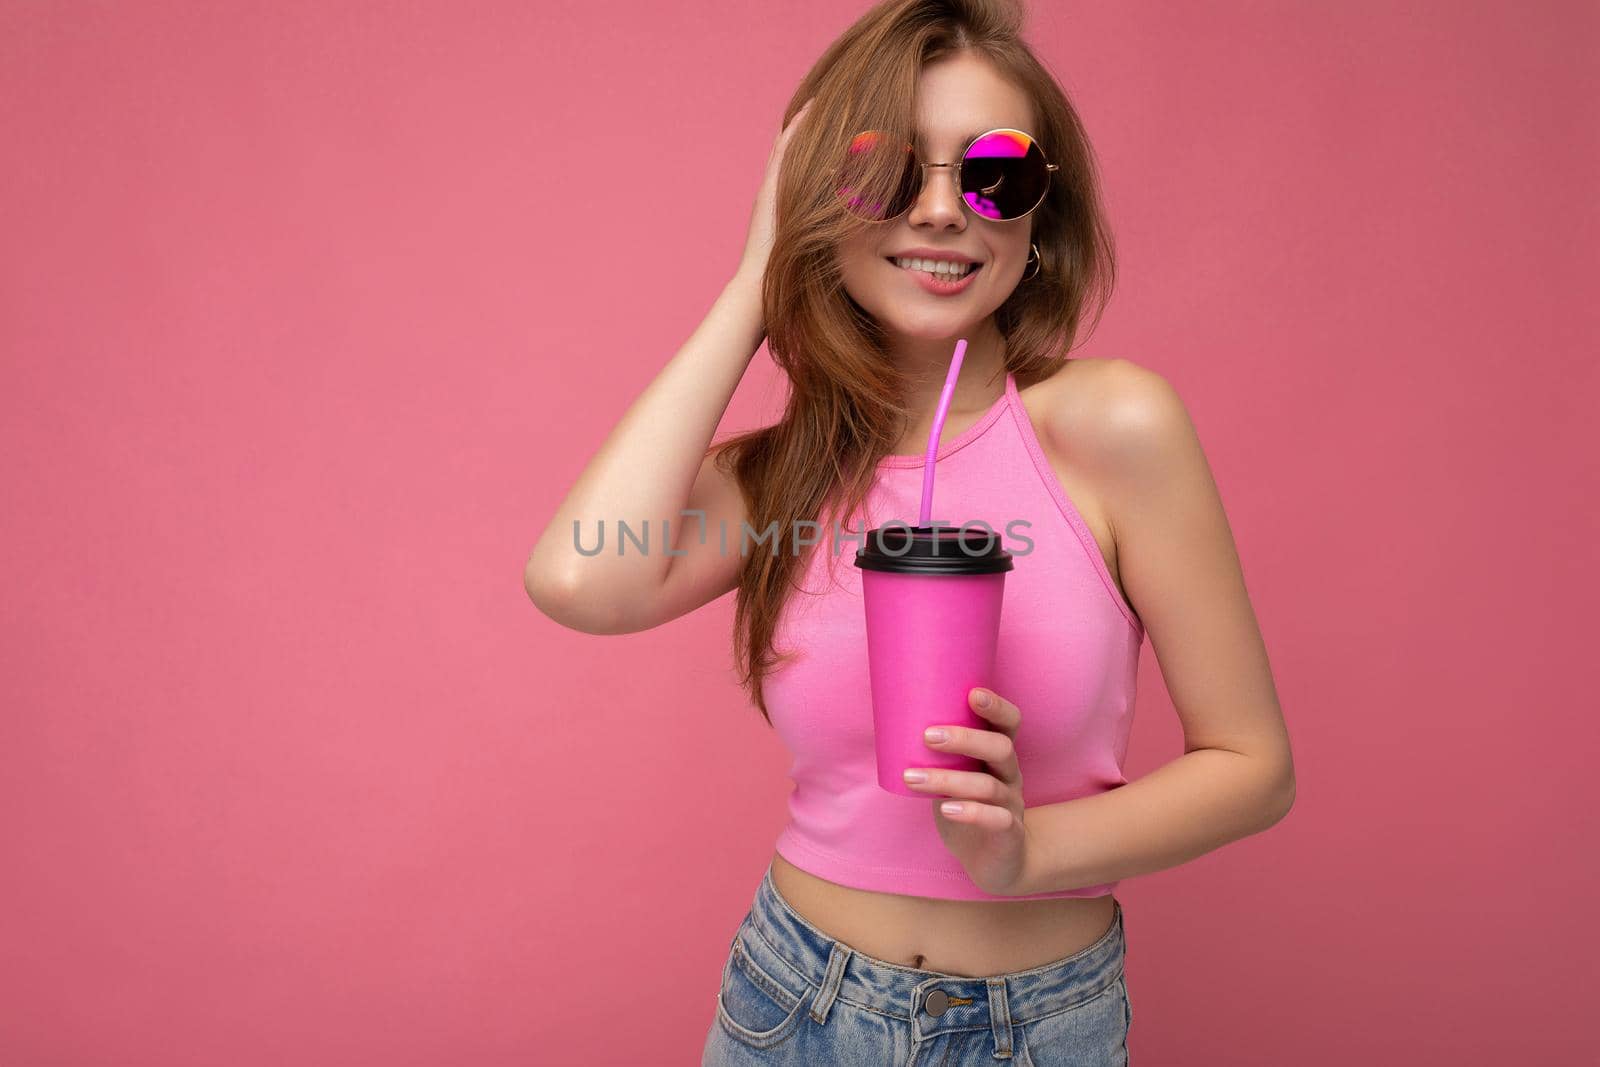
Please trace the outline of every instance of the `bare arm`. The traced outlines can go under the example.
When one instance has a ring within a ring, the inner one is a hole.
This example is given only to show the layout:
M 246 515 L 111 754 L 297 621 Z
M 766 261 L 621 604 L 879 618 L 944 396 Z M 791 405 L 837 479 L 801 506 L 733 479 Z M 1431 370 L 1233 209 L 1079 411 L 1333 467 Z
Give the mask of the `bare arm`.
M 1107 367 L 1094 406 L 1104 417 L 1092 433 L 1079 435 L 1078 463 L 1095 473 L 1108 494 L 1123 583 L 1147 630 L 1184 731 L 1185 753 L 1154 771 L 1111 791 L 1026 809 L 1026 826 L 1031 841 L 1020 893 L 1082 887 L 1167 869 L 1274 825 L 1292 808 L 1296 790 L 1290 743 L 1267 656 L 1217 486 L 1186 408 L 1175 390 L 1160 376 L 1123 359 Z
M 738 533 L 745 514 L 742 497 L 732 479 L 716 470 L 706 450 L 739 382 L 764 338 L 760 278 L 741 271 L 725 286 L 702 323 L 621 418 L 567 494 L 532 551 L 525 568 L 524 587 L 541 612 L 563 625 L 589 633 L 624 633 L 651 628 L 705 603 L 734 587 L 740 562 Z M 619 543 L 618 522 L 624 520 L 648 552 L 631 540 Z M 707 536 L 700 545 L 700 521 L 683 511 L 704 510 Z M 577 550 L 579 541 L 592 554 L 604 523 L 604 550 L 587 556 Z M 673 548 L 686 554 L 669 556 L 662 541 L 669 522 Z M 729 550 L 722 552 L 717 523 L 727 523 Z
M 568 627 L 595 634 L 625 633 L 651 628 L 703 605 L 734 587 L 740 565 L 746 509 L 735 479 L 717 469 L 707 449 L 732 395 L 766 333 L 762 287 L 774 237 L 776 189 L 786 148 L 809 106 L 810 100 L 789 116 L 774 141 L 753 208 L 739 267 L 695 332 L 622 417 L 569 492 L 535 546 L 525 566 L 524 584 L 530 598 L 547 616 Z M 635 540 L 618 540 L 618 522 L 627 522 Z M 701 519 L 683 512 L 704 512 L 705 544 L 701 544 Z M 603 550 L 595 554 L 602 522 L 606 535 Z M 669 555 L 663 543 L 668 526 L 674 553 Z

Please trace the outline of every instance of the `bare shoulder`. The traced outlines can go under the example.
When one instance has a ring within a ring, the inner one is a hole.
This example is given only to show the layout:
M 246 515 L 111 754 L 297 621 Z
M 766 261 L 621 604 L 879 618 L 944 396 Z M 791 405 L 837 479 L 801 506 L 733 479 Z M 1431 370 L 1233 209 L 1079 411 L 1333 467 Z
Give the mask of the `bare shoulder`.
M 1158 516 L 1172 484 L 1187 484 L 1189 493 L 1212 491 L 1208 470 L 1186 410 L 1175 389 L 1159 374 L 1128 359 L 1074 359 L 1028 389 L 1027 404 L 1040 442 L 1067 496 L 1072 499 L 1098 544 L 1117 588 L 1137 616 L 1144 617 L 1132 549 L 1153 513 Z
M 1063 480 L 1094 505 L 1089 523 L 1098 537 L 1107 536 L 1121 591 L 1139 617 L 1158 656 L 1163 677 L 1182 725 L 1187 750 L 1206 747 L 1253 755 L 1272 789 L 1272 815 L 1278 819 L 1294 801 L 1294 775 L 1286 728 L 1240 560 L 1219 490 L 1190 415 L 1174 387 L 1156 372 L 1121 358 L 1073 360 L 1028 390 L 1042 446 L 1047 435 L 1065 471 Z
M 1075 475 L 1092 486 L 1114 537 L 1122 589 L 1143 622 L 1183 729 L 1187 751 L 1206 746 L 1254 756 L 1272 792 L 1271 815 L 1279 819 L 1294 801 L 1294 774 L 1288 739 L 1268 660 L 1221 495 L 1189 412 L 1174 387 L 1160 375 L 1127 359 L 1073 361 L 1039 386 L 1052 390 L 1040 396 L 1040 424 L 1058 443 Z
M 1050 446 L 1080 470 L 1100 477 L 1137 476 L 1139 467 L 1170 455 L 1193 432 L 1188 412 L 1175 388 L 1161 374 L 1126 358 L 1101 359 L 1074 359 L 1050 378 L 1040 383 L 1042 431 L 1049 437 Z M 1102 490 L 1111 490 L 1113 485 L 1101 484 Z
M 1163 448 L 1161 425 L 1171 425 L 1175 395 L 1162 377 L 1127 359 L 1071 358 L 1049 376 L 1018 391 L 1041 448 L 1058 484 L 1095 540 L 1113 583 L 1134 614 L 1139 614 L 1123 576 L 1121 533 L 1128 486 L 1140 483 L 1138 455 L 1159 456 Z

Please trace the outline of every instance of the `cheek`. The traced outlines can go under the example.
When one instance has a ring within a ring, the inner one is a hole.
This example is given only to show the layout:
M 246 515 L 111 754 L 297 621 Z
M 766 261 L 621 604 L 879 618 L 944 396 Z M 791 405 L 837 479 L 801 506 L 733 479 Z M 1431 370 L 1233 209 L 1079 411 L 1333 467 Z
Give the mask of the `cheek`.
M 872 300 L 872 292 L 882 286 L 884 280 L 878 270 L 881 260 L 874 246 L 857 244 L 841 249 L 838 259 L 841 279 L 847 291 L 858 303 L 865 304 Z
M 997 269 L 993 273 L 990 281 L 1009 288 L 1013 287 L 1021 276 L 1029 270 L 1030 244 L 1026 239 L 1018 243 L 1009 243 L 994 250 L 994 265 Z
M 877 255 L 874 244 L 863 240 L 856 240 L 841 246 L 838 256 L 841 272 L 847 277 L 860 278 L 872 264 Z

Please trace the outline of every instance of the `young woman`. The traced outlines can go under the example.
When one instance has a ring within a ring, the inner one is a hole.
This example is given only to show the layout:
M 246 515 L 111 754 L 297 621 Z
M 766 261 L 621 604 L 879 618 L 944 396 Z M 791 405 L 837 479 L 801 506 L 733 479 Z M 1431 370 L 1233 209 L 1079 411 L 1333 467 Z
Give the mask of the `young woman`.
M 1022 42 L 1016 6 L 977 0 L 891 0 L 874 8 L 830 47 L 797 89 L 759 190 L 742 260 L 705 321 L 623 417 L 567 496 L 527 563 L 528 594 L 556 621 L 595 634 L 657 627 L 736 588 L 739 666 L 754 702 L 794 752 L 790 821 L 731 944 L 702 1062 L 824 1064 L 1125 1064 L 1130 1009 L 1118 880 L 1172 866 L 1274 824 L 1293 804 L 1294 776 L 1286 731 L 1218 492 L 1184 406 L 1162 377 L 1127 360 L 1067 359 L 1092 298 L 1109 294 L 1114 265 L 1088 141 L 1067 96 Z M 933 770 L 915 786 L 927 804 L 877 785 L 860 579 L 849 537 L 891 518 L 915 524 L 931 417 L 958 337 L 969 341 L 936 459 L 936 521 L 1014 531 L 994 677 L 969 695 L 984 730 L 953 725 L 929 750 L 977 757 L 984 772 Z M 1186 733 L 1185 755 L 1131 784 L 1123 775 L 1140 645 L 1148 632 Z M 792 386 L 782 421 L 716 445 L 711 437 L 762 338 Z M 579 552 L 573 530 L 645 515 L 670 534 L 673 552 Z

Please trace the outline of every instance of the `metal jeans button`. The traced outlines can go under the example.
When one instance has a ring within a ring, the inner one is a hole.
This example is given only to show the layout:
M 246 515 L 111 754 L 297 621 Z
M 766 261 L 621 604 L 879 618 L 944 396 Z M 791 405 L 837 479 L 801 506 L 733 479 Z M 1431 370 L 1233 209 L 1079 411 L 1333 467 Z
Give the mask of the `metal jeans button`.
M 949 1006 L 949 995 L 941 989 L 936 989 L 929 993 L 924 1002 L 924 1010 L 929 1014 L 935 1017 L 942 1016 Z

